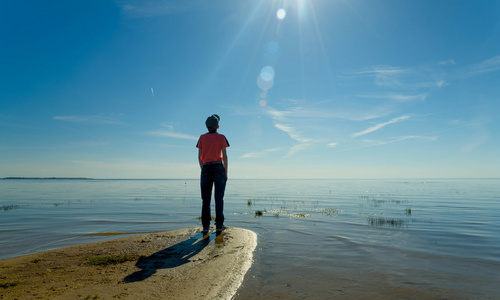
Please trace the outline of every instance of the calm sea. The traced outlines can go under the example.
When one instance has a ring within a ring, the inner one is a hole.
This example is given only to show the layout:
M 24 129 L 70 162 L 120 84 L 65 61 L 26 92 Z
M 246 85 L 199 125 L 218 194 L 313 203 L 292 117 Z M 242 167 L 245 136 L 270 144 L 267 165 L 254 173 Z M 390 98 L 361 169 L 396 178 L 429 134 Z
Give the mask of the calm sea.
M 254 263 L 235 299 L 433 299 L 438 298 L 461 299 L 500 299 L 500 179 L 443 180 L 396 179 L 392 180 L 230 180 L 226 189 L 225 204 L 226 225 L 246 228 L 257 232 L 259 240 Z M 137 233 L 169 230 L 199 226 L 200 203 L 199 180 L 0 180 L 0 259 L 8 258 L 66 246 L 113 238 L 93 235 L 97 233 Z

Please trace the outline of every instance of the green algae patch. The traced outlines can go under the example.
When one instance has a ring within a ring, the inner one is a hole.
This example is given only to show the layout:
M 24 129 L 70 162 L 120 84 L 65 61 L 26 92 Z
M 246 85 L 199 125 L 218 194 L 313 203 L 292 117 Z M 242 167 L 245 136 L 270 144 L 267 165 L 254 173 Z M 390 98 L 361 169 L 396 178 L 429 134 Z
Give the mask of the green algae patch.
M 20 281 L 14 280 L 15 281 L 10 281 L 0 282 L 0 287 L 3 288 L 7 288 L 16 286 L 20 284 Z
M 129 261 L 134 261 L 140 258 L 140 256 L 136 255 L 119 255 L 117 256 L 98 256 L 89 258 L 85 264 L 89 265 L 98 266 L 104 266 L 114 264 L 118 264 L 123 263 Z
M 139 234 L 143 234 L 152 233 L 150 232 L 106 232 L 102 233 L 95 233 L 87 234 L 87 236 L 109 236 L 122 235 Z

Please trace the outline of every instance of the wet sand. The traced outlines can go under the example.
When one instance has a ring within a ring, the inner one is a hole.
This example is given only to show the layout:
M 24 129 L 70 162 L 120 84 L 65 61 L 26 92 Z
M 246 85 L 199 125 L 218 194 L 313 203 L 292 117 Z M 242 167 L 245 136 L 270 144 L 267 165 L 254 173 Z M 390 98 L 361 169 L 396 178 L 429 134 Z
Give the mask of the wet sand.
M 189 228 L 172 231 L 147 234 L 63 248 L 0 261 L 0 299 L 231 299 L 241 284 L 245 275 L 252 263 L 253 253 L 257 243 L 257 237 L 254 232 L 240 228 L 228 227 L 223 233 L 217 236 L 213 229 L 209 235 L 203 236 L 199 228 Z

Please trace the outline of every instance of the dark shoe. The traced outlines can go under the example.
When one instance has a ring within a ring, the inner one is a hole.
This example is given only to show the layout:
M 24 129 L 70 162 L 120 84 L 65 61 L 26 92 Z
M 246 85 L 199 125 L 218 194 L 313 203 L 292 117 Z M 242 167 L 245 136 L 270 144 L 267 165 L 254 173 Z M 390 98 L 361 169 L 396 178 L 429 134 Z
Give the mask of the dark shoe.
M 216 228 L 216 232 L 218 232 L 218 233 L 223 231 L 227 228 L 223 225 L 221 226 L 217 226 Z

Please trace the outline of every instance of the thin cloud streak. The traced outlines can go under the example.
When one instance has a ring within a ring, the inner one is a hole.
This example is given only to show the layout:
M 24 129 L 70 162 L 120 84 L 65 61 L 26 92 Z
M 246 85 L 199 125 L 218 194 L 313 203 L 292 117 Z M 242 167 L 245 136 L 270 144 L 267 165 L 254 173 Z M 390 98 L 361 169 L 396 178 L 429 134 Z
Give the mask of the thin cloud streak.
M 437 64 L 445 66 L 452 65 L 456 65 L 456 63 L 454 59 L 447 59 L 449 60 L 442 61 Z
M 100 116 L 96 115 L 98 116 L 54 116 L 53 119 L 55 120 L 76 123 L 80 123 L 101 124 L 121 125 L 125 125 L 126 124 L 121 121 L 119 121 L 116 117 L 112 117 Z
M 400 102 L 421 101 L 425 101 L 428 95 L 428 93 L 423 93 L 414 95 L 396 94 L 389 94 L 383 95 L 385 94 L 379 95 L 362 95 L 358 96 L 359 98 L 380 99 L 385 99 L 392 100 Z
M 267 107 L 266 113 L 275 121 L 285 122 L 289 120 L 289 118 L 297 118 L 301 119 L 308 118 L 331 118 L 353 121 L 362 121 L 379 118 L 385 116 L 390 112 L 385 111 L 376 113 L 372 111 L 360 111 L 354 110 L 350 111 L 345 109 L 341 109 L 334 112 L 330 111 L 326 109 L 317 109 L 301 107 L 293 107 L 286 110 L 277 110 L 273 108 Z
M 310 141 L 309 139 L 301 137 L 299 133 L 296 130 L 296 129 L 288 125 L 278 124 L 274 124 L 275 127 L 285 132 L 293 139 L 297 141 L 302 143 L 306 143 Z
M 294 154 L 307 148 L 311 146 L 311 144 L 307 143 L 299 143 L 301 144 L 297 144 L 291 147 L 287 155 L 289 157 L 293 156 Z
M 128 17 L 133 18 L 149 18 L 186 12 L 203 2 L 197 1 L 183 1 L 161 0 L 144 1 L 132 0 L 118 0 L 117 3 L 121 9 L 123 14 Z
M 406 102 L 411 101 L 417 100 L 424 101 L 426 100 L 428 94 L 426 93 L 421 93 L 423 94 L 413 95 L 401 95 L 399 94 L 391 95 L 390 98 L 391 99 L 398 101 Z
M 385 87 L 402 89 L 400 88 L 416 89 L 425 88 L 423 89 L 438 88 L 442 88 L 447 82 L 442 78 L 446 75 L 440 69 L 435 66 L 403 69 L 398 67 L 388 66 L 382 66 L 380 67 L 376 67 L 363 71 L 352 72 L 340 77 L 345 78 L 355 79 L 364 77 L 373 78 L 375 85 L 379 87 Z
M 360 149 L 384 145 L 403 141 L 413 139 L 418 139 L 430 141 L 435 141 L 439 138 L 436 136 L 425 136 L 411 135 L 407 135 L 409 136 L 404 136 L 385 141 L 364 140 L 363 142 L 368 143 L 365 145 L 357 147 L 353 147 L 345 149 L 338 150 L 337 152 L 346 152 L 348 151 Z
M 397 138 L 385 141 L 377 141 L 367 140 L 364 142 L 371 143 L 370 147 L 371 146 L 377 146 L 384 145 L 397 142 L 403 141 L 411 139 L 421 139 L 430 141 L 434 141 L 438 139 L 438 137 L 434 136 L 430 137 L 426 136 L 409 135 L 407 136 L 399 137 Z
M 276 128 L 277 128 L 285 132 L 294 140 L 298 141 L 300 143 L 291 147 L 288 152 L 287 156 L 289 157 L 302 150 L 303 150 L 311 145 L 310 143 L 311 141 L 310 139 L 304 138 L 296 131 L 296 129 L 290 126 L 281 124 L 274 124 Z
M 181 139 L 192 140 L 198 140 L 198 137 L 187 134 L 179 133 L 171 131 L 165 130 L 160 130 L 156 131 L 153 131 L 145 133 L 148 135 L 164 137 Z
M 499 71 L 500 69 L 500 55 L 493 57 L 484 61 L 477 63 L 471 66 L 468 72 L 470 76 L 474 76 L 492 72 Z
M 388 125 L 402 121 L 410 118 L 410 116 L 406 115 L 400 117 L 394 118 L 387 122 L 378 124 L 367 129 L 361 132 L 356 133 L 352 134 L 352 136 L 353 138 L 368 134 L 369 133 L 379 130 L 384 127 Z
M 352 74 L 365 75 L 385 76 L 392 75 L 401 74 L 405 72 L 405 70 L 399 68 L 388 66 L 382 66 L 378 67 L 375 67 L 371 70 L 370 70 L 355 72 Z
M 398 68 L 389 66 L 380 66 L 375 68 L 371 70 L 356 72 L 352 74 L 354 75 L 369 76 L 373 76 L 375 80 L 375 84 L 379 86 L 399 86 L 403 85 L 399 78 L 402 75 L 409 71 Z
M 284 110 L 277 110 L 271 107 L 266 107 L 266 113 L 272 118 L 274 127 L 288 134 L 291 139 L 300 143 L 289 148 L 287 156 L 292 156 L 298 152 L 315 145 L 325 145 L 327 140 L 326 135 L 318 136 L 319 132 L 311 127 L 311 124 L 317 124 L 319 119 L 329 122 L 329 126 L 333 126 L 330 119 L 335 119 L 351 121 L 364 121 L 377 118 L 388 115 L 390 112 L 386 110 L 381 113 L 380 109 L 376 110 L 359 111 L 359 109 L 353 109 L 352 112 L 340 111 L 333 112 L 327 109 L 321 109 L 313 107 L 306 107 L 297 106 Z M 255 153 L 249 153 L 244 158 L 254 157 L 261 154 Z M 328 147 L 334 147 L 337 143 L 329 143 Z M 307 137 L 303 131 L 308 131 Z
M 243 159 L 250 158 L 254 158 L 261 157 L 267 154 L 268 153 L 270 153 L 283 150 L 282 148 L 270 148 L 272 149 L 268 149 L 258 152 L 254 152 L 243 154 L 243 155 L 239 157 Z

